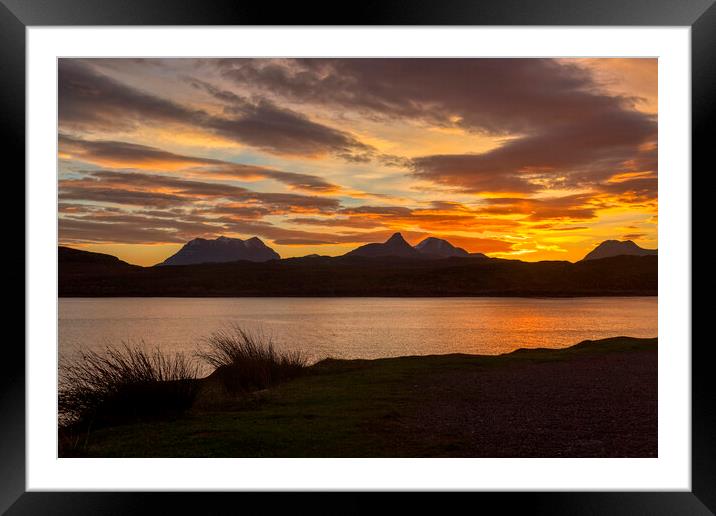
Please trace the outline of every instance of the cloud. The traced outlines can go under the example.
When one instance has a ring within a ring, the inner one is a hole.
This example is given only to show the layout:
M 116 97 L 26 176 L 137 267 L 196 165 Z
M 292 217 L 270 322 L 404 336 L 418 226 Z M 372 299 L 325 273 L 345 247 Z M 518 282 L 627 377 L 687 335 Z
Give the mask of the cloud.
M 304 115 L 278 106 L 273 102 L 263 99 L 252 101 L 244 99 L 225 112 L 224 116 L 211 114 L 201 109 L 184 106 L 173 101 L 158 97 L 122 83 L 92 68 L 87 62 L 71 59 L 60 59 L 59 64 L 59 121 L 61 129 L 88 132 L 127 130 L 135 129 L 143 124 L 175 124 L 199 128 L 236 142 L 253 146 L 272 153 L 315 156 L 331 153 L 348 156 L 364 153 L 370 149 L 348 133 L 312 121 Z
M 76 200 L 111 203 L 117 204 L 139 206 L 149 206 L 157 208 L 167 207 L 194 202 L 198 199 L 182 195 L 178 195 L 156 192 L 116 188 L 89 187 L 85 184 L 64 182 L 60 184 L 59 200 Z
M 366 205 L 341 209 L 339 213 L 350 215 L 366 215 L 389 216 L 408 216 L 412 213 L 412 209 L 404 206 L 373 206 Z
M 597 187 L 598 191 L 603 193 L 612 197 L 613 202 L 627 203 L 632 204 L 648 204 L 655 203 L 658 195 L 658 181 L 657 177 L 641 177 L 637 178 L 616 182 L 608 182 L 600 183 Z
M 560 219 L 572 219 L 583 220 L 594 219 L 597 215 L 596 211 L 602 206 L 589 195 L 571 195 L 545 199 L 521 198 L 492 198 L 483 200 L 484 206 L 478 208 L 478 212 L 487 215 L 522 215 L 525 221 L 536 221 Z
M 198 236 L 207 237 L 215 237 L 225 232 L 226 226 L 211 224 L 206 222 L 186 221 L 179 217 L 170 219 L 138 215 L 127 212 L 102 211 L 95 208 L 84 214 L 79 213 L 69 216 L 64 216 L 59 219 L 59 240 L 63 243 L 126 243 L 130 244 L 157 243 L 183 243 Z
M 339 187 L 314 175 L 281 171 L 259 166 L 235 163 L 221 160 L 183 155 L 166 151 L 153 147 L 126 142 L 102 140 L 84 140 L 60 134 L 58 139 L 59 153 L 64 158 L 98 165 L 109 168 L 127 168 L 157 170 L 162 171 L 185 170 L 193 171 L 198 175 L 208 178 L 233 179 L 239 180 L 272 179 L 285 184 L 294 189 L 324 192 L 338 191 Z
M 493 159 L 489 155 L 436 155 L 417 158 L 413 160 L 413 167 L 414 173 L 417 177 L 445 185 L 452 186 L 461 191 L 474 193 L 491 192 L 531 193 L 538 189 L 537 185 L 530 183 L 527 178 L 520 177 L 514 169 L 508 168 L 508 164 Z
M 260 206 L 275 213 L 335 212 L 341 204 L 334 198 L 287 193 L 256 192 L 245 188 L 221 183 L 194 181 L 163 175 L 135 172 L 103 171 L 91 172 L 81 179 L 62 179 L 59 184 L 59 195 L 61 200 L 82 200 L 157 207 L 181 206 L 200 201 L 216 202 L 222 200 Z
M 426 231 L 444 232 L 449 231 L 467 231 L 479 233 L 489 230 L 505 229 L 521 225 L 516 221 L 487 218 L 483 216 L 479 210 L 471 209 L 457 203 L 432 203 L 434 208 L 413 208 L 402 206 L 375 206 L 367 205 L 340 209 L 337 213 L 349 216 L 348 220 L 357 223 L 371 223 L 396 228 L 419 228 Z
M 414 174 L 420 178 L 455 187 L 463 191 L 476 193 L 487 192 L 509 192 L 530 193 L 550 187 L 571 187 L 592 186 L 615 174 L 636 168 L 655 167 L 655 162 L 649 158 L 656 151 L 642 152 L 640 146 L 656 137 L 656 124 L 648 117 L 637 112 L 614 111 L 594 114 L 593 119 L 581 121 L 584 125 L 546 126 L 537 134 L 512 140 L 493 150 L 481 154 L 439 155 L 421 157 L 413 160 Z
M 325 227 L 345 227 L 369 229 L 378 227 L 383 225 L 381 222 L 369 219 L 341 218 L 334 217 L 328 218 L 302 217 L 298 217 L 285 220 L 288 223 L 302 225 L 318 226 Z
M 547 229 L 551 231 L 577 231 L 588 230 L 590 226 L 558 226 L 552 223 L 543 223 L 541 224 L 534 224 L 530 226 L 530 229 Z
M 548 59 L 412 59 L 337 59 L 219 60 L 214 63 L 223 76 L 244 87 L 253 87 L 296 101 L 330 106 L 386 121 L 399 117 L 419 120 L 429 124 L 509 137 L 500 147 L 487 152 L 420 156 L 408 164 L 418 178 L 472 193 L 496 192 L 531 193 L 549 186 L 577 187 L 597 184 L 616 172 L 627 170 L 639 161 L 650 170 L 656 170 L 656 148 L 643 153 L 642 146 L 656 141 L 657 122 L 654 116 L 633 109 L 637 98 L 609 94 L 591 69 L 568 61 Z M 384 157 L 385 164 L 406 164 L 405 159 Z
M 312 121 L 306 115 L 280 107 L 273 102 L 264 98 L 248 99 L 229 91 L 222 90 L 204 81 L 193 79 L 191 83 L 194 87 L 204 90 L 219 100 L 225 103 L 224 112 L 231 116 L 227 118 L 216 118 L 211 126 L 221 134 L 231 136 L 243 142 L 269 151 L 308 156 L 314 156 L 332 152 L 352 161 L 362 161 L 367 159 L 366 154 L 372 151 L 372 147 L 365 145 L 349 134 Z
M 219 205 L 214 209 L 187 210 L 183 212 L 175 212 L 173 217 L 163 216 L 151 210 L 106 209 L 102 207 L 77 205 L 75 209 L 64 211 L 59 221 L 60 241 L 67 243 L 101 243 L 108 242 L 131 243 L 183 243 L 196 237 L 213 238 L 222 235 L 255 235 L 274 240 L 312 241 L 316 243 L 331 243 L 337 238 L 333 235 L 316 232 L 298 231 L 276 226 L 266 221 L 249 219 L 244 212 L 237 216 L 237 210 Z
M 308 59 L 224 59 L 214 61 L 214 65 L 225 77 L 242 86 L 249 86 L 300 102 L 309 102 L 369 113 L 381 119 L 400 117 L 426 119 L 432 123 L 500 134 L 511 134 L 531 131 L 548 123 L 559 125 L 582 118 L 588 118 L 594 113 L 613 108 L 615 104 L 630 107 L 633 99 L 606 95 L 597 90 L 598 84 L 590 70 L 567 62 L 550 59 L 434 59 L 430 58 L 376 59 L 352 58 Z
M 63 134 L 58 135 L 58 153 L 66 159 L 70 159 L 112 168 L 141 168 L 161 170 L 172 170 L 205 165 L 221 165 L 225 163 L 219 160 L 187 156 L 166 151 L 153 147 L 126 142 L 105 140 L 89 140 L 76 138 Z
M 198 216 L 222 216 L 234 220 L 239 219 L 243 220 L 248 219 L 259 219 L 272 214 L 272 210 L 267 207 L 259 205 L 245 205 L 229 203 L 228 202 L 205 208 L 195 209 L 192 212 Z

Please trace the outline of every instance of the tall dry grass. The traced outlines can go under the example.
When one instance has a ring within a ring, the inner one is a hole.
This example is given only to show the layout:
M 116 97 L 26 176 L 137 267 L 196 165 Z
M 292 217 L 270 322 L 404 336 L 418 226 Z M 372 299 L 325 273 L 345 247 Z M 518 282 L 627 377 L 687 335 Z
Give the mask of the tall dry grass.
M 214 374 L 220 377 L 227 389 L 234 392 L 261 389 L 298 376 L 308 367 L 308 359 L 303 353 L 296 351 L 277 351 L 272 338 L 259 331 L 250 331 L 236 325 L 214 332 L 204 342 L 204 349 L 197 353 L 197 356 L 216 369 Z
M 66 426 L 81 424 L 91 425 L 121 421 L 134 416 L 149 416 L 182 411 L 190 406 L 197 389 L 196 381 L 199 370 L 196 363 L 180 353 L 166 354 L 157 349 L 147 350 L 143 345 L 131 346 L 125 343 L 119 348 L 109 347 L 102 353 L 84 350 L 75 360 L 62 359 L 60 366 L 60 383 L 58 397 L 58 405 L 61 425 Z

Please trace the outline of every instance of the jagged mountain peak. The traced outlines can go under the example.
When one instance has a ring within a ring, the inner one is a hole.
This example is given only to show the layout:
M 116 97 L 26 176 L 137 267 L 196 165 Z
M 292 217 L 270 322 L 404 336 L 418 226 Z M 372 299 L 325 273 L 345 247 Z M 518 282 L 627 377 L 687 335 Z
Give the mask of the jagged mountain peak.
M 407 243 L 406 241 L 400 232 L 397 232 L 392 235 L 391 236 L 385 243 Z

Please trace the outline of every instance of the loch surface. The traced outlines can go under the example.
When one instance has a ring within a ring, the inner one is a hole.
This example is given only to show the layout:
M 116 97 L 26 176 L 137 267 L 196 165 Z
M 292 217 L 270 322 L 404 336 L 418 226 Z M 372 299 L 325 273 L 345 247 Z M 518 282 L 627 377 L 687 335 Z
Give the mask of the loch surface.
M 303 350 L 313 361 L 325 358 L 369 358 L 450 353 L 497 354 L 509 352 L 521 347 L 566 347 L 587 339 L 597 339 L 616 336 L 657 337 L 657 297 L 600 297 L 547 299 L 523 298 L 60 298 L 59 303 L 59 354 L 70 357 L 80 349 L 98 350 L 127 343 L 193 354 L 202 344 L 203 339 L 215 331 L 236 324 L 271 337 L 278 349 Z

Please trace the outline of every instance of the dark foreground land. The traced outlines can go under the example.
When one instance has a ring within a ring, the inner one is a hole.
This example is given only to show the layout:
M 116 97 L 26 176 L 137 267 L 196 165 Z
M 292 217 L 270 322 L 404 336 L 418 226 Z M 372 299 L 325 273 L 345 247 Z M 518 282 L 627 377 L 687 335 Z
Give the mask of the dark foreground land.
M 304 376 L 273 388 L 240 398 L 226 399 L 212 397 L 213 385 L 205 378 L 194 408 L 181 418 L 127 424 L 98 429 L 83 437 L 82 450 L 70 454 L 109 457 L 477 457 L 655 457 L 657 453 L 657 339 L 617 338 L 585 342 L 563 350 L 523 350 L 500 356 L 449 355 L 366 360 L 327 360 L 312 366 Z

